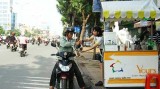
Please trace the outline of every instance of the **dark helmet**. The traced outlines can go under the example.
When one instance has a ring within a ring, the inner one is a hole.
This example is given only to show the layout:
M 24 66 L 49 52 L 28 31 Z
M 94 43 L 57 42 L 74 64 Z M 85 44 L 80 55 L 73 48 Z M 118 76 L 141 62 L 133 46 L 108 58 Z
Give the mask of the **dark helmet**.
M 69 33 L 74 33 L 74 28 L 72 27 L 67 27 L 64 31 L 64 35 L 67 35 Z

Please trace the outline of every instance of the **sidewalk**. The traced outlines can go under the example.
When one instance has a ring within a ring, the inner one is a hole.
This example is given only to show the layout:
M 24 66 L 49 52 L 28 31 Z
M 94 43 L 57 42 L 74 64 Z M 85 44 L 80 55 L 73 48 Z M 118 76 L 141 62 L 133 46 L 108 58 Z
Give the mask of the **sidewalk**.
M 85 76 L 84 80 L 88 82 L 86 82 L 87 84 L 85 85 L 89 85 L 93 87 L 90 89 L 108 89 L 103 87 L 104 86 L 95 86 L 93 85 L 101 79 L 101 73 L 99 65 L 99 61 L 95 60 L 92 60 L 93 55 L 93 51 L 88 51 L 90 52 L 81 53 L 81 57 L 77 57 L 77 60 L 76 61 L 78 65 L 83 76 Z M 138 87 L 126 88 L 118 87 L 120 88 L 108 88 L 111 89 L 144 89 L 143 87 L 139 88 Z
M 93 56 L 93 50 L 91 50 L 91 51 L 83 53 L 81 53 L 81 57 L 77 57 L 77 60 L 76 60 L 79 67 L 83 76 L 85 76 L 85 80 L 86 79 L 90 80 L 86 82 L 87 84 L 85 85 L 89 85 L 92 86 L 92 89 L 106 89 L 102 87 L 104 86 L 98 86 L 98 87 L 93 85 L 95 84 L 95 83 L 99 81 L 100 81 L 101 77 L 101 73 L 99 65 L 99 61 L 95 60 L 92 60 Z M 85 46 L 84 49 L 86 48 Z

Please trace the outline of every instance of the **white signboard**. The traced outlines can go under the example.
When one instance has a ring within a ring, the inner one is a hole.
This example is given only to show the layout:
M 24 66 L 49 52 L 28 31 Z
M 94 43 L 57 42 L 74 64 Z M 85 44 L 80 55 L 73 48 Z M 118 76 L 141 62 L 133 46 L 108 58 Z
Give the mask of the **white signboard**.
M 104 32 L 104 41 L 105 47 L 105 51 L 118 51 L 117 40 L 116 32 Z
M 130 52 L 124 51 L 118 51 L 116 52 L 112 51 L 108 51 L 104 53 L 104 86 L 107 87 L 140 87 L 144 87 L 145 86 L 145 82 L 146 74 L 149 73 L 158 73 L 158 52 L 156 51 L 140 51 L 142 52 L 136 51 L 128 51 Z

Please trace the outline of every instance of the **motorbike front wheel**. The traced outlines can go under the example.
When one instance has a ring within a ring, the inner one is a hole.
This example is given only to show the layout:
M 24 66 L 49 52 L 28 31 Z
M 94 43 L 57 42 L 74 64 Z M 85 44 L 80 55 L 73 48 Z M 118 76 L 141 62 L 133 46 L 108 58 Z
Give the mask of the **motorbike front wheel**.
M 69 81 L 67 84 L 67 79 L 61 79 L 57 85 L 57 89 L 69 89 L 69 83 L 68 85 Z
M 67 80 L 66 79 L 62 79 L 60 85 L 61 83 L 61 89 L 68 89 L 67 86 Z

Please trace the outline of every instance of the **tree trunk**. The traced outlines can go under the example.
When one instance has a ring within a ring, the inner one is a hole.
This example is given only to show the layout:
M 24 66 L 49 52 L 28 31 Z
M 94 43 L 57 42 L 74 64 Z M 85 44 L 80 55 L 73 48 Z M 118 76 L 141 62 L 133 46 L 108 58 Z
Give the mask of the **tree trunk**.
M 86 23 L 87 22 L 83 21 L 81 34 L 80 35 L 80 40 L 82 40 L 85 32 L 86 30 Z
M 89 18 L 91 14 L 87 14 L 89 15 L 85 18 L 85 13 L 83 9 L 82 14 L 83 21 L 82 26 L 82 30 L 80 36 L 80 40 L 82 40 L 84 36 L 84 34 L 86 30 L 86 25 Z
M 91 59 L 95 60 L 96 48 L 94 48 L 93 51 L 93 58 Z M 95 21 L 94 26 L 98 25 L 97 24 L 96 25 L 97 21 L 95 17 Z

